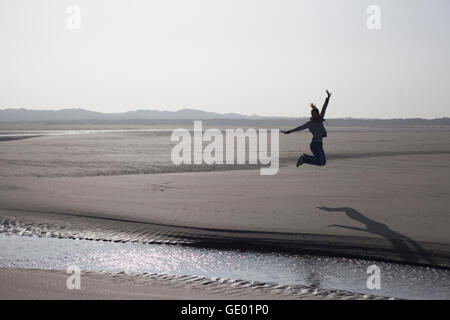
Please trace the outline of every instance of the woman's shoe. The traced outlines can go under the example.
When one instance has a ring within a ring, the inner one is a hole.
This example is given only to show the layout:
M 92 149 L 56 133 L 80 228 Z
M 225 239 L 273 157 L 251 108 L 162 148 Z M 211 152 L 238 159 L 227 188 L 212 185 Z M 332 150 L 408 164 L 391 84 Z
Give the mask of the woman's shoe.
M 300 156 L 296 164 L 296 167 L 298 167 L 302 165 L 303 163 L 303 156 Z

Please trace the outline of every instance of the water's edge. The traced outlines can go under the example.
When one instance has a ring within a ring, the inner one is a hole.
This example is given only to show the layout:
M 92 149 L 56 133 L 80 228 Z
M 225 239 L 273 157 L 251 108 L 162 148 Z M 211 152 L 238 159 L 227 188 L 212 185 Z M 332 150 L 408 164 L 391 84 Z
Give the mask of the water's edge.
M 161 275 L 194 276 L 210 280 L 214 278 L 229 279 L 246 279 L 238 281 L 264 283 L 272 283 L 276 286 L 298 287 L 300 291 L 308 288 L 312 290 L 325 290 L 326 294 L 339 291 L 355 294 L 364 299 L 374 294 L 366 286 L 367 275 L 366 270 L 369 265 L 378 264 L 382 269 L 385 288 L 375 293 L 381 296 L 418 299 L 450 298 L 450 270 L 385 262 L 371 259 L 365 260 L 354 258 L 324 257 L 315 249 L 310 256 L 303 250 L 272 250 L 276 248 L 266 239 L 267 234 L 254 234 L 255 241 L 263 250 L 257 250 L 258 246 L 243 246 L 245 238 L 249 234 L 242 233 L 240 239 L 233 244 L 233 235 L 224 231 L 218 234 L 210 230 L 191 230 L 187 228 L 150 224 L 66 215 L 18 212 L 11 212 L 0 215 L 0 246 L 3 252 L 0 262 L 0 267 L 17 268 L 31 268 L 63 270 L 73 261 L 82 266 L 82 270 L 132 273 L 141 274 L 152 273 Z M 298 240 L 287 234 L 285 240 L 290 243 Z
M 421 242 L 421 247 L 425 249 L 427 253 L 419 252 L 399 252 L 394 249 L 389 241 L 385 239 L 379 239 L 360 237 L 349 237 L 312 234 L 303 234 L 212 229 L 139 222 L 128 220 L 84 215 L 80 213 L 61 213 L 42 211 L 33 211 L 0 209 L 0 232 L 8 232 L 21 235 L 32 235 L 61 238 L 119 242 L 123 243 L 127 242 L 149 244 L 173 244 L 204 248 L 253 250 L 263 252 L 280 252 L 298 254 L 309 254 L 325 256 L 354 258 L 374 260 L 437 268 L 450 269 L 450 248 L 447 244 Z M 432 256 L 427 252 L 432 252 Z

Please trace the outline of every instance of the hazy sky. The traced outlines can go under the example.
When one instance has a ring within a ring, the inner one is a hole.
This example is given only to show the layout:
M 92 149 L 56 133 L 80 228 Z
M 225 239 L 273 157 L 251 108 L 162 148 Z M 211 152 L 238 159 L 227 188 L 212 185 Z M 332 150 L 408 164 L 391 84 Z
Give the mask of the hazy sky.
M 289 116 L 303 116 L 309 113 L 308 102 L 322 103 L 327 88 L 334 94 L 327 117 L 421 117 L 428 118 L 450 116 L 450 0 L 306 0 L 85 0 L 0 0 L 0 108 L 60 109 L 65 108 L 82 108 L 105 112 L 117 112 L 142 109 L 177 110 L 183 108 L 196 108 L 213 112 Z M 369 16 L 365 11 L 371 4 L 381 8 L 381 30 L 369 30 L 365 24 Z M 66 22 L 72 15 L 65 12 L 71 4 L 80 7 L 80 29 L 70 30 Z

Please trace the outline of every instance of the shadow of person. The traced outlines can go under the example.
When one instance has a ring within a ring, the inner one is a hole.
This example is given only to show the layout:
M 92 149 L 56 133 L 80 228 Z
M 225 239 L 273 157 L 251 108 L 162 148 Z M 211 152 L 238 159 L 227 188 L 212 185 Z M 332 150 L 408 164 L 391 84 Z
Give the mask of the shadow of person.
M 385 224 L 373 220 L 365 216 L 360 212 L 350 207 L 332 208 L 322 206 L 316 208 L 328 212 L 344 212 L 350 218 L 363 224 L 365 228 L 340 225 L 331 225 L 328 227 L 337 227 L 346 229 L 366 232 L 384 237 L 390 242 L 393 248 L 403 261 L 410 262 L 419 262 L 417 258 L 422 258 L 428 263 L 433 264 L 433 260 L 430 254 L 425 250 L 416 242 L 410 238 L 391 229 Z

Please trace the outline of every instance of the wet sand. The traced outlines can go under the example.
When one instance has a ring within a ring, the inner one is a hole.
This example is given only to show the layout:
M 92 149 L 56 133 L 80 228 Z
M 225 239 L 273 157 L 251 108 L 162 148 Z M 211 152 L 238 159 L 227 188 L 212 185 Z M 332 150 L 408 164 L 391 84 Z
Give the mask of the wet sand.
M 280 172 L 274 176 L 261 176 L 258 170 L 211 171 L 212 167 L 188 168 L 174 168 L 166 159 L 170 150 L 168 133 L 82 135 L 75 137 L 56 136 L 1 142 L 0 157 L 0 227 L 3 231 L 70 238 L 151 243 L 169 243 L 210 247 L 303 252 L 319 254 L 363 257 L 446 267 L 450 267 L 450 213 L 450 148 L 448 144 L 450 129 L 410 130 L 335 131 L 324 145 L 328 156 L 327 167 L 304 166 L 295 169 L 295 160 L 300 148 L 305 151 L 309 135 L 282 137 Z M 169 173 L 177 170 L 204 171 Z M 101 297 L 100 293 L 93 292 L 92 297 Z
M 213 280 L 200 277 L 190 277 L 148 274 L 138 275 L 98 273 L 94 272 L 82 272 L 80 276 L 80 289 L 67 289 L 66 282 L 69 275 L 61 271 L 26 269 L 0 269 L 0 299 L 4 300 L 13 299 L 42 300 L 67 299 L 121 299 L 148 300 L 152 299 L 161 300 L 264 300 L 318 300 L 331 299 L 348 300 L 387 299 L 379 296 L 357 294 L 348 292 L 312 289 L 304 287 L 293 287 L 243 281 Z
M 61 131 L 62 135 L 53 135 L 13 141 L 0 141 L 0 180 L 9 180 L 16 177 L 69 177 L 167 173 L 218 171 L 228 171 L 234 169 L 253 169 L 256 165 L 174 165 L 171 160 L 171 151 L 176 142 L 170 142 L 171 129 L 180 128 L 167 126 L 157 127 L 127 126 L 115 127 L 119 130 L 138 130 L 84 134 L 63 134 L 65 132 L 74 133 L 74 128 L 68 125 L 66 131 L 60 126 L 43 126 L 41 130 L 48 129 L 52 135 Z M 389 158 L 402 156 L 414 162 L 415 156 L 426 155 L 431 156 L 450 155 L 450 128 L 384 129 L 337 128 L 327 127 L 329 135 L 325 142 L 325 149 L 329 165 L 334 162 L 345 167 L 346 160 L 359 159 L 383 159 L 375 163 L 381 174 L 389 174 Z M 280 136 L 280 163 L 282 167 L 291 166 L 295 163 L 300 153 L 309 152 L 310 135 L 307 131 L 294 134 Z M 19 135 L 24 132 L 16 128 L 7 130 L 4 124 L 0 124 L 0 135 L 10 134 Z M 85 126 L 81 130 L 110 130 L 115 128 Z M 27 135 L 44 134 L 44 131 L 33 131 L 25 126 Z M 192 130 L 192 124 L 179 127 Z
M 67 220 L 66 214 L 79 217 L 70 226 L 82 225 L 100 237 L 98 225 L 115 225 L 113 235 L 121 234 L 127 240 L 129 228 L 122 226 L 121 222 L 138 223 L 137 229 L 150 236 L 155 233 L 166 235 L 167 241 L 183 238 L 197 243 L 214 244 L 225 246 L 274 247 L 381 258 L 414 263 L 449 266 L 449 198 L 450 183 L 448 167 L 450 155 L 414 156 L 415 162 L 406 156 L 386 157 L 382 158 L 384 169 L 380 171 L 378 158 L 362 160 L 358 159 L 330 162 L 327 167 L 284 167 L 276 176 L 261 176 L 257 170 L 238 171 L 66 178 L 16 178 L 0 187 L 0 210 L 4 226 L 21 220 L 27 226 L 58 220 L 49 231 L 54 232 Z M 71 235 L 87 238 L 81 231 Z M 97 219 L 96 224 L 84 219 L 89 217 Z M 431 161 L 434 165 L 422 165 Z M 140 238 L 139 231 L 134 237 Z
M 40 136 L 38 135 L 31 135 L 27 136 L 23 135 L 18 135 L 20 136 L 0 136 L 0 142 L 7 141 L 21 140 L 26 139 L 35 138 Z

